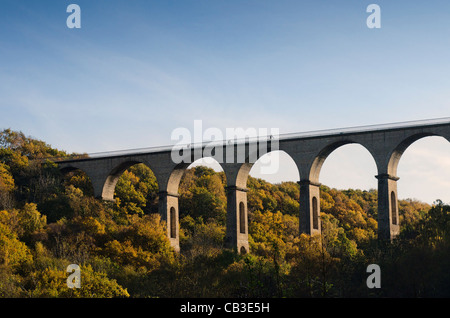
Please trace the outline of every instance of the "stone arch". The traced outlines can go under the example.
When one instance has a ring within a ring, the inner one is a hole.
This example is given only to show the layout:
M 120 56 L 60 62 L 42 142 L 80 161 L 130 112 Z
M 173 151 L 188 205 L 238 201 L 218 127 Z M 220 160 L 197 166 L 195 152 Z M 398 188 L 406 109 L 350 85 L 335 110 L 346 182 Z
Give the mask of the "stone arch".
M 400 233 L 400 224 L 398 204 L 397 183 L 399 179 L 397 176 L 397 171 L 400 160 L 407 149 L 415 142 L 426 137 L 432 137 L 434 136 L 441 137 L 449 141 L 448 136 L 443 135 L 432 130 L 427 130 L 425 131 L 415 132 L 401 139 L 388 151 L 384 163 L 382 160 L 380 169 L 381 173 L 377 176 L 378 180 L 378 216 L 379 220 L 378 225 L 378 238 L 391 239 Z
M 162 215 L 162 219 L 167 223 L 167 233 L 173 247 L 178 251 L 180 250 L 179 241 L 179 226 L 180 210 L 181 208 L 179 202 L 179 190 L 183 177 L 188 169 L 193 166 L 195 166 L 198 161 L 207 157 L 205 157 L 201 157 L 192 162 L 184 162 L 174 165 L 172 169 L 168 169 L 168 173 L 161 177 L 160 198 L 160 214 Z M 211 158 L 223 169 L 219 162 L 213 157 L 208 157 L 207 158 Z
M 103 200 L 114 201 L 115 188 L 119 179 L 126 170 L 135 165 L 139 164 L 143 164 L 147 167 L 154 173 L 153 169 L 149 165 L 148 163 L 142 161 L 136 160 L 124 160 L 116 165 L 108 174 L 103 184 L 101 196 L 102 196 Z M 159 185 L 159 180 L 155 174 L 157 184 Z
M 222 164 L 215 158 L 211 156 L 203 157 L 197 159 L 191 163 L 180 163 L 175 166 L 171 172 L 168 178 L 167 187 L 167 193 L 178 194 L 181 181 L 187 170 L 193 167 L 198 166 L 204 166 L 208 168 L 211 168 L 217 171 L 216 169 L 222 170 L 224 172 L 223 164 Z M 209 159 L 213 161 L 213 164 L 209 163 L 199 164 L 199 162 L 206 159 Z M 227 177 L 225 173 L 225 178 Z
M 339 141 L 329 144 L 322 148 L 319 152 L 314 158 L 309 171 L 308 178 L 311 182 L 318 184 L 321 170 L 324 163 L 331 153 L 332 153 L 339 148 L 346 145 L 352 144 L 356 144 L 362 146 L 370 155 L 376 166 L 377 164 L 375 157 L 369 148 L 362 143 L 351 140 L 342 140 L 344 141 Z
M 408 147 L 397 152 L 395 158 L 390 157 L 391 160 L 388 172 L 393 173 L 399 179 L 398 186 L 401 193 L 398 197 L 420 200 L 429 204 L 433 204 L 438 199 L 447 202 L 450 200 L 448 189 L 450 185 L 449 179 L 450 175 L 450 146 L 449 139 L 440 134 L 421 134 L 421 136 L 416 136 L 407 140 Z M 428 189 L 434 189 L 432 192 Z M 400 220 L 402 222 L 403 216 Z
M 82 169 L 73 165 L 67 165 L 63 167 L 62 167 L 59 169 L 62 174 L 65 174 L 78 170 L 84 171 Z
M 320 189 L 319 176 L 324 163 L 329 156 L 337 149 L 346 145 L 353 144 L 361 146 L 369 153 L 376 167 L 376 160 L 371 151 L 362 143 L 349 139 L 343 139 L 326 144 L 319 149 L 315 155 L 310 155 L 301 161 L 300 171 L 301 175 L 300 186 L 300 232 L 312 235 L 321 234 L 320 205 Z
M 338 147 L 332 151 L 320 165 L 320 171 L 319 169 L 314 172 L 316 175 L 311 179 L 318 184 L 323 184 L 331 188 L 346 189 L 361 189 L 369 190 L 377 188 L 377 180 L 375 177 L 379 172 L 376 159 L 368 149 L 359 143 L 348 143 Z
M 143 163 L 139 161 L 131 161 L 127 160 L 127 161 L 122 162 L 115 166 L 109 173 L 103 185 L 102 192 L 102 197 L 104 200 L 113 201 L 114 199 L 115 187 L 120 177 L 123 173 L 126 170 L 130 167 L 136 164 Z
M 300 171 L 297 163 L 289 153 L 289 152 L 283 149 L 269 151 L 261 156 L 254 164 L 248 174 L 254 178 L 260 178 L 272 183 L 290 182 L 294 183 L 295 191 L 299 191 L 296 193 L 296 199 L 295 203 L 289 204 L 289 213 L 299 213 L 299 195 L 300 189 L 298 184 L 300 180 Z M 253 213 L 252 208 L 255 198 L 252 197 L 252 193 L 251 190 L 248 194 L 250 204 L 249 211 Z M 247 177 L 247 182 L 250 187 L 251 184 L 250 178 Z
M 176 195 L 178 194 L 178 190 L 179 188 L 180 182 L 185 172 L 189 165 L 190 164 L 186 164 L 183 163 L 176 165 L 170 173 L 168 177 L 166 186 L 160 189 L 160 191 L 164 191 L 171 194 Z
M 290 181 L 297 182 L 300 180 L 300 173 L 299 168 L 297 163 L 291 155 L 285 150 L 281 149 L 277 150 L 273 150 L 261 155 L 258 159 L 253 165 L 249 171 L 249 175 L 255 174 L 259 178 L 260 175 L 264 180 L 264 174 L 278 175 L 281 173 L 280 168 L 288 168 L 290 176 L 289 177 Z M 286 164 L 291 167 L 281 166 L 282 162 Z M 262 162 L 265 158 L 269 159 L 265 164 Z M 260 171 L 253 171 L 257 169 Z M 271 179 L 267 181 L 272 182 Z
M 407 137 L 400 142 L 388 155 L 387 174 L 393 176 L 397 176 L 397 171 L 398 165 L 403 154 L 406 150 L 409 147 L 415 142 L 423 138 L 428 137 L 436 136 L 438 137 L 442 137 L 448 141 L 450 141 L 446 136 L 434 133 L 428 132 L 423 132 L 421 133 L 417 133 Z

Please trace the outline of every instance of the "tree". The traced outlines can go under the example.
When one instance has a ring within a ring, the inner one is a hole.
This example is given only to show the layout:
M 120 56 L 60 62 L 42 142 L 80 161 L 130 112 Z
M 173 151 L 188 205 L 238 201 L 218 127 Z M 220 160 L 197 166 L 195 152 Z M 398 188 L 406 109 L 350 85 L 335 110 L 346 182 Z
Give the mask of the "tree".
M 0 222 L 0 266 L 5 266 L 13 268 L 17 268 L 18 266 L 32 261 L 32 257 L 29 249 L 24 243 L 20 241 L 16 233 L 12 232 L 10 228 L 6 225 Z
M 138 186 L 140 179 L 133 173 L 129 171 L 125 171 L 119 179 L 116 186 L 115 191 L 117 206 L 122 209 L 125 213 L 143 215 L 143 209 L 146 205 L 146 200 L 144 194 L 138 190 Z
M 81 288 L 68 288 L 67 283 L 67 279 L 69 275 L 65 270 L 49 267 L 41 271 L 36 271 L 31 274 L 26 283 L 29 289 L 28 293 L 33 297 L 50 297 L 54 298 L 58 297 L 65 298 L 101 298 L 126 297 L 130 296 L 127 291 L 114 280 L 108 278 L 105 273 L 95 272 L 90 265 L 85 266 L 81 266 Z
M 10 168 L 5 164 L 0 162 L 0 209 L 5 209 L 12 208 L 14 204 L 13 203 L 13 192 L 15 188 L 15 184 L 14 179 L 8 168 Z
M 41 215 L 41 213 L 37 209 L 37 205 L 34 203 L 26 203 L 23 208 L 19 212 L 19 224 L 22 230 L 22 235 L 27 241 L 31 236 L 34 233 L 41 230 L 45 227 L 47 223 L 47 219 L 45 215 Z

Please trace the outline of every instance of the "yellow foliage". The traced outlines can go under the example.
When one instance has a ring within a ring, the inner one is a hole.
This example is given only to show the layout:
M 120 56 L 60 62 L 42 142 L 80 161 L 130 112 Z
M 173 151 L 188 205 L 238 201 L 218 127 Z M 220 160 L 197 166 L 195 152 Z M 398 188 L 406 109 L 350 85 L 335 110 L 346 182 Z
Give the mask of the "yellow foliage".
M 91 216 L 82 219 L 80 222 L 83 227 L 85 231 L 93 235 L 100 235 L 105 234 L 105 225 L 99 222 L 98 220 Z
M 36 271 L 31 274 L 30 280 L 35 283 L 34 288 L 30 291 L 31 297 L 49 297 L 54 298 L 58 297 L 67 298 L 101 298 L 124 297 L 129 297 L 129 293 L 114 280 L 109 279 L 105 273 L 95 272 L 90 265 L 86 266 L 81 266 L 81 271 L 80 288 L 69 288 L 67 285 L 67 278 L 71 275 L 64 270 L 60 270 L 50 267 L 45 268 L 44 270 Z
M 11 231 L 7 225 L 0 223 L 0 265 L 4 265 L 8 266 L 15 267 L 23 263 L 32 262 L 32 256 L 30 251 L 26 245 L 18 239 L 17 234 Z
M 7 168 L 6 164 L 0 163 L 0 192 L 4 191 L 7 192 L 11 192 L 15 187 L 15 183 L 13 177 Z

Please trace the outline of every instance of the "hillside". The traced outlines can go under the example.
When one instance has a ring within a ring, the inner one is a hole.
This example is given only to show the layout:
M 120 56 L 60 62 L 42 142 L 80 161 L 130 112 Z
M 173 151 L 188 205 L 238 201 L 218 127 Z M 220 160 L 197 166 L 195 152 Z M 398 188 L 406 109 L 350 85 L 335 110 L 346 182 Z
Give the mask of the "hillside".
M 223 248 L 226 214 L 225 175 L 203 166 L 187 170 L 180 184 L 180 255 L 172 250 L 157 211 L 158 201 L 156 180 L 151 170 L 141 164 L 133 166 L 124 173 L 116 185 L 116 202 L 102 202 L 92 197 L 92 187 L 87 177 L 79 171 L 63 176 L 52 161 L 34 159 L 70 155 L 41 141 L 8 129 L 0 133 L 0 297 L 377 297 L 415 297 L 450 296 L 450 277 L 445 266 L 450 262 L 449 207 L 439 202 L 433 206 L 413 200 L 399 200 L 401 235 L 391 243 L 377 241 L 377 191 L 350 190 L 342 191 L 321 186 L 322 236 L 298 235 L 299 186 L 294 182 L 274 184 L 250 177 L 248 181 L 249 238 L 250 254 L 239 255 Z M 374 263 L 381 266 L 383 273 L 383 289 L 368 289 L 366 285 L 366 267 Z M 68 264 L 80 264 L 82 276 L 82 289 L 68 289 L 66 283 Z

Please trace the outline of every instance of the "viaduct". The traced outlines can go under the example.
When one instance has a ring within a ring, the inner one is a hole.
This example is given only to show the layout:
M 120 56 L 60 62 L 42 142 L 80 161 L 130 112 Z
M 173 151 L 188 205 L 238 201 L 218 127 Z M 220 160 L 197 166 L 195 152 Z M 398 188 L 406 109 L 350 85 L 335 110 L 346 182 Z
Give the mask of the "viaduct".
M 173 247 L 179 251 L 179 222 L 178 189 L 180 181 L 185 171 L 193 161 L 202 157 L 214 157 L 221 165 L 226 176 L 227 208 L 226 235 L 226 245 L 240 253 L 248 252 L 247 179 L 251 168 L 257 159 L 271 151 L 284 151 L 293 159 L 297 166 L 300 177 L 299 185 L 300 189 L 299 209 L 300 233 L 313 235 L 321 233 L 319 177 L 321 168 L 327 157 L 335 150 L 344 145 L 353 143 L 360 144 L 368 150 L 376 163 L 378 184 L 378 239 L 390 240 L 399 233 L 399 223 L 397 191 L 397 166 L 404 151 L 418 139 L 429 136 L 440 136 L 450 141 L 450 118 L 438 119 L 339 129 L 273 136 L 262 138 L 224 141 L 213 145 L 204 143 L 177 147 L 162 147 L 120 152 L 111 152 L 85 158 L 56 161 L 63 173 L 79 169 L 85 172 L 91 179 L 95 196 L 104 200 L 114 200 L 115 185 L 123 172 L 131 166 L 140 163 L 147 165 L 155 174 L 159 188 L 159 213 L 167 225 L 167 234 Z M 245 155 L 238 158 L 240 150 L 244 151 Z M 174 160 L 174 154 L 183 160 Z

